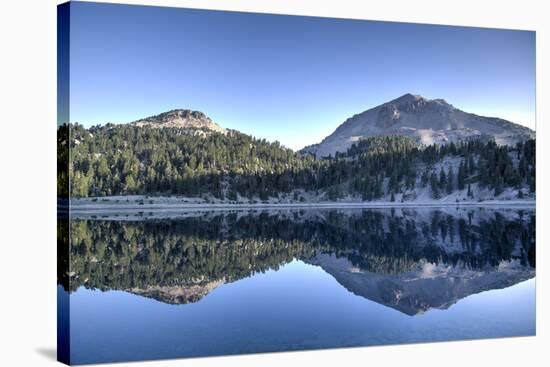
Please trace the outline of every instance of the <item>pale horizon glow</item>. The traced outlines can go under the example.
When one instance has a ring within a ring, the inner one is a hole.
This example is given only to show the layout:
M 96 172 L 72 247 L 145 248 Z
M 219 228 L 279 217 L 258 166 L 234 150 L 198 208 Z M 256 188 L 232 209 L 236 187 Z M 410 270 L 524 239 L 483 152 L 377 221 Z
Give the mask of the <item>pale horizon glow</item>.
M 510 30 L 275 15 L 127 5 L 72 2 L 71 7 L 71 30 L 70 121 L 88 126 L 109 123 L 126 123 L 174 109 L 200 110 L 223 127 L 280 143 L 295 150 L 319 142 L 348 118 L 407 93 L 418 94 L 429 99 L 442 98 L 463 111 L 485 116 L 502 118 L 535 129 L 535 32 Z

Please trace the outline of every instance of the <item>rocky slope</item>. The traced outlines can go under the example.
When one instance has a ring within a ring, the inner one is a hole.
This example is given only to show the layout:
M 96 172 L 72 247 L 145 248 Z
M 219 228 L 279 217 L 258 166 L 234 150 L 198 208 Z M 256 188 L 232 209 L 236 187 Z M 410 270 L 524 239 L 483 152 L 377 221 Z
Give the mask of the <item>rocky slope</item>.
M 191 129 L 208 130 L 225 134 L 226 130 L 213 121 L 202 112 L 183 109 L 176 109 L 153 116 L 138 120 L 131 123 L 133 125 L 140 127 L 147 126 L 155 128 L 174 128 Z
M 504 145 L 512 145 L 519 141 L 535 138 L 535 132 L 528 128 L 499 118 L 485 117 L 465 112 L 456 108 L 442 99 L 427 99 L 421 96 L 410 94 L 406 94 L 396 99 L 358 114 L 348 119 L 320 143 L 303 148 L 303 153 L 315 154 L 318 158 L 333 155 L 337 152 L 344 152 L 355 142 L 365 137 L 376 136 L 399 135 L 410 137 L 422 144 L 427 145 L 463 141 L 471 139 L 494 139 L 497 144 Z

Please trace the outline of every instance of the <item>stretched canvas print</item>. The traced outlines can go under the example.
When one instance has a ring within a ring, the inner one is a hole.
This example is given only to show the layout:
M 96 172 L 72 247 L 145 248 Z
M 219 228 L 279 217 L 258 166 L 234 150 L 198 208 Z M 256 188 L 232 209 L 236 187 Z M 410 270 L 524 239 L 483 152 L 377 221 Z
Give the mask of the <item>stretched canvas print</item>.
M 529 31 L 111 4 L 69 2 L 58 6 L 58 359 L 66 364 L 80 364 L 523 336 L 535 336 L 535 32 Z

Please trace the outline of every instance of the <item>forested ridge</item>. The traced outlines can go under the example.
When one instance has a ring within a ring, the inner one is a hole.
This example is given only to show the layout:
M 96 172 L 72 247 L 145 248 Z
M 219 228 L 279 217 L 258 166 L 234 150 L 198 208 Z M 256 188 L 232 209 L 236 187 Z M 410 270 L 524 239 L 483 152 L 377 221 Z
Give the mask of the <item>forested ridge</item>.
M 535 192 L 535 141 L 531 140 L 512 146 L 501 146 L 481 140 L 420 147 L 409 138 L 398 136 L 372 137 L 359 141 L 345 153 L 319 160 L 310 155 L 297 153 L 276 142 L 270 142 L 234 131 L 223 133 L 206 131 L 201 134 L 190 134 L 188 129 L 139 127 L 131 124 L 96 126 L 86 129 L 79 124 L 63 125 L 58 128 L 58 194 L 62 196 L 85 197 L 138 194 L 155 196 L 176 195 L 195 197 L 209 195 L 215 198 L 233 201 L 242 198 L 265 200 L 285 194 L 297 201 L 305 201 L 309 192 L 332 201 L 350 195 L 367 201 L 386 198 L 406 200 L 419 188 L 429 188 L 431 197 L 438 198 L 460 190 L 473 197 L 473 186 L 490 190 L 497 196 L 508 188 L 518 191 L 518 198 Z M 68 171 L 70 188 L 63 184 Z M 70 149 L 68 165 L 64 164 L 67 160 L 67 145 Z

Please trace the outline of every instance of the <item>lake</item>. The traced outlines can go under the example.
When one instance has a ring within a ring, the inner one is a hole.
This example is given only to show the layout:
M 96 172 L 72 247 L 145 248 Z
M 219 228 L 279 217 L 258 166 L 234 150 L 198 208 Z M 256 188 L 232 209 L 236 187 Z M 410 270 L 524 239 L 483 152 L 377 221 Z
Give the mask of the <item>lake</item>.
M 172 218 L 148 213 L 80 219 L 77 215 L 65 223 L 70 235 L 70 273 L 59 275 L 58 296 L 61 301 L 69 296 L 70 318 L 67 322 L 71 337 L 70 351 L 71 363 L 76 364 L 363 346 L 535 335 L 535 208 L 444 207 L 440 208 L 231 210 L 219 211 L 182 211 Z

